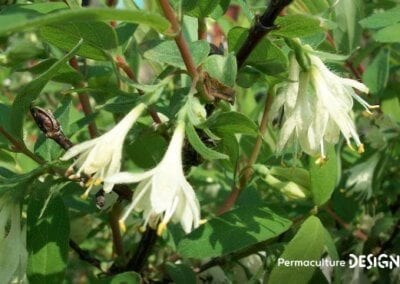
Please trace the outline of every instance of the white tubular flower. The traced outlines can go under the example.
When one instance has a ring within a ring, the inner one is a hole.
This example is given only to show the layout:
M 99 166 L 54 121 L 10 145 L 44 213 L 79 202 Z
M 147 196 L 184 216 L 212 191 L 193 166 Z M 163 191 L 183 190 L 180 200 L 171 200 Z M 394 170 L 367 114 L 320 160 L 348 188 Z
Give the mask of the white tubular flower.
M 311 127 L 315 127 L 315 132 L 319 134 L 314 140 L 320 141 L 321 149 L 323 149 L 324 140 L 331 143 L 336 143 L 338 139 L 340 130 L 345 138 L 349 147 L 352 148 L 350 140 L 352 138 L 357 145 L 359 154 L 364 152 L 364 147 L 360 140 L 353 120 L 350 115 L 353 105 L 353 98 L 357 101 L 370 113 L 370 109 L 374 109 L 380 107 L 375 105 L 370 105 L 354 92 L 353 88 L 365 93 L 369 92 L 368 87 L 358 81 L 339 77 L 328 69 L 319 57 L 310 54 L 310 59 L 312 64 L 311 69 L 311 83 L 314 89 L 318 102 L 317 106 L 318 110 L 314 123 Z M 323 150 L 321 150 L 321 157 L 324 157 Z
M 126 136 L 132 126 L 139 117 L 146 107 L 146 105 L 141 103 L 134 108 L 116 125 L 109 131 L 99 137 L 76 145 L 69 149 L 60 160 L 68 160 L 79 155 L 79 156 L 70 167 L 78 166 L 77 177 L 82 173 L 90 177 L 89 181 L 85 184 L 88 188 L 82 197 L 87 197 L 93 185 L 99 185 L 104 181 L 104 191 L 109 192 L 113 189 L 114 183 L 105 181 L 105 178 L 120 172 L 123 144 Z
M 22 282 L 25 276 L 28 256 L 26 248 L 26 230 L 21 225 L 21 213 L 19 204 L 14 203 L 4 197 L 0 197 L 0 268 L 1 266 L 0 277 L 2 283 L 10 283 L 17 278 Z
M 281 107 L 284 106 L 284 122 L 277 143 L 277 152 L 281 152 L 288 143 L 293 140 L 297 142 L 295 145 L 300 145 L 301 149 L 308 154 L 313 155 L 320 154 L 320 158 L 316 162 L 321 162 L 326 159 L 325 150 L 325 142 L 334 144 L 338 142 L 340 132 L 342 132 L 350 148 L 352 148 L 350 139 L 353 139 L 358 147 L 358 151 L 362 153 L 364 149 L 357 133 L 355 125 L 351 115 L 353 104 L 353 99 L 357 100 L 370 114 L 370 110 L 380 106 L 370 105 L 354 92 L 353 88 L 368 94 L 368 88 L 363 84 L 354 80 L 339 77 L 328 69 L 319 57 L 309 54 L 311 66 L 309 71 L 301 71 L 294 55 L 291 56 L 290 61 L 289 82 L 283 90 L 283 92 L 278 94 L 277 98 L 271 109 L 272 115 L 276 115 Z
M 134 209 L 139 212 L 143 212 L 143 217 L 146 225 L 148 224 L 154 228 L 160 219 L 162 223 L 158 224 L 157 233 L 161 235 L 170 219 L 177 224 L 179 221 L 184 231 L 188 233 L 194 228 L 198 227 L 200 222 L 200 207 L 194 191 L 192 187 L 185 178 L 182 166 L 182 149 L 184 138 L 185 127 L 183 122 L 180 122 L 174 132 L 166 153 L 160 163 L 154 168 L 146 172 L 137 174 L 125 173 L 119 173 L 109 178 L 107 182 L 114 183 L 133 183 L 140 182 L 135 190 L 132 202 L 121 219 L 120 222 L 122 226 L 132 210 Z

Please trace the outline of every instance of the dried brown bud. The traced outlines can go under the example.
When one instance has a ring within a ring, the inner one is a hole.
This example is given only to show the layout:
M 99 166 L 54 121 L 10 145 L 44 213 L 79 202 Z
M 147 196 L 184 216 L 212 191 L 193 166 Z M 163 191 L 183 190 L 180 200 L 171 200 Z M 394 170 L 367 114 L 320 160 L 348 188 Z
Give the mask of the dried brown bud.
M 51 112 L 43 109 L 39 107 L 35 107 L 31 106 L 30 111 L 35 121 L 38 126 L 47 137 L 52 138 L 57 135 L 61 131 L 59 123 Z
M 36 123 L 41 130 L 48 138 L 52 139 L 65 149 L 69 149 L 73 144 L 63 133 L 59 123 L 52 113 L 52 112 L 43 109 L 39 107 L 31 106 L 30 111 Z
M 235 90 L 225 85 L 219 81 L 213 78 L 206 72 L 203 73 L 204 90 L 207 95 L 216 98 L 224 100 L 232 104 L 234 103 L 235 95 Z

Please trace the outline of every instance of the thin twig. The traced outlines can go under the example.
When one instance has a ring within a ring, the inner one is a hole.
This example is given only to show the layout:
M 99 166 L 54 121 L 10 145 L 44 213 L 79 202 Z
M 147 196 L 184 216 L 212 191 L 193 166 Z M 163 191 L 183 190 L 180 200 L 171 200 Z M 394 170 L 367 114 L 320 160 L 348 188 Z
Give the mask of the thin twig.
M 184 38 L 183 34 L 178 21 L 174 12 L 168 0 L 159 0 L 160 5 L 166 17 L 171 24 L 172 31 L 175 36 L 174 39 L 177 45 L 185 65 L 187 70 L 189 74 L 195 82 L 198 80 L 199 76 L 197 69 L 189 48 L 188 44 Z
M 351 230 L 351 228 L 349 224 L 347 223 L 340 217 L 328 206 L 327 205 L 324 209 L 331 217 L 345 229 L 349 231 Z M 363 241 L 365 241 L 369 238 L 368 237 L 362 230 L 358 229 L 357 229 L 353 231 L 353 235 L 359 239 Z
M 236 55 L 239 70 L 244 64 L 246 60 L 251 53 L 263 37 L 276 28 L 274 23 L 276 19 L 283 9 L 293 1 L 291 0 L 270 0 L 267 8 L 263 15 L 257 17 L 255 23 L 250 30 L 248 35 L 244 43 L 239 50 Z
M 156 230 L 153 229 L 148 226 L 141 239 L 133 256 L 132 257 L 128 262 L 126 266 L 125 271 L 134 271 L 139 272 L 143 269 L 142 268 L 146 261 L 147 257 L 157 240 L 157 234 Z
M 119 221 L 121 214 L 122 209 L 121 206 L 120 201 L 118 201 L 112 206 L 111 211 L 109 214 L 109 223 L 110 225 L 113 238 L 114 247 L 115 253 L 119 256 L 123 258 L 124 256 L 124 250 L 121 232 L 120 231 Z
M 79 245 L 72 240 L 70 238 L 69 242 L 69 246 L 76 252 L 80 259 L 94 266 L 104 273 L 106 273 L 101 267 L 101 262 L 96 258 L 92 256 L 88 250 L 85 250 L 79 247 Z
M 240 194 L 241 191 L 246 185 L 251 178 L 253 174 L 253 170 L 252 168 L 254 163 L 256 162 L 259 155 L 262 144 L 263 138 L 267 128 L 269 112 L 273 101 L 273 96 L 271 91 L 268 95 L 266 100 L 262 117 L 259 127 L 259 134 L 254 145 L 252 152 L 249 159 L 246 164 L 246 165 L 242 171 L 238 186 L 234 186 L 230 194 L 221 207 L 218 211 L 219 215 L 224 213 L 228 211 L 232 208 Z
M 198 18 L 198 39 L 201 40 L 207 40 L 207 24 L 206 26 L 205 18 Z
M 87 93 L 79 93 L 78 96 L 83 111 L 85 115 L 86 116 L 90 116 L 93 112 L 90 103 L 89 97 Z M 88 125 L 89 135 L 90 133 L 91 138 L 93 138 L 97 137 L 97 127 L 94 121 L 91 121 Z M 69 60 L 71 67 L 72 67 L 78 72 L 80 72 L 78 62 L 75 56 Z M 82 82 L 80 82 L 78 87 L 82 88 L 86 85 Z
M 9 133 L 3 128 L 0 125 L 0 134 L 1 134 L 8 140 L 12 143 L 12 145 L 16 151 L 20 152 L 31 158 L 33 160 L 39 164 L 44 164 L 47 162 L 39 156 L 36 155 L 28 149 L 24 143 L 17 139 L 16 139 Z

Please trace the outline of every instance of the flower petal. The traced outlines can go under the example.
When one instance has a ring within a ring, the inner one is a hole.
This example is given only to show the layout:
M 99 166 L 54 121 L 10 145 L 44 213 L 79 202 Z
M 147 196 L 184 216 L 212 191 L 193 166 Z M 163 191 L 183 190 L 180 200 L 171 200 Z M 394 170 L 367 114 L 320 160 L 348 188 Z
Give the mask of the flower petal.
M 78 144 L 74 146 L 67 150 L 67 151 L 60 159 L 64 161 L 68 160 L 76 156 L 90 148 L 97 143 L 99 138 L 94 138 L 96 139 L 89 140 Z
M 134 173 L 136 174 L 126 172 L 122 172 L 118 173 L 106 178 L 105 181 L 110 183 L 119 184 L 132 183 L 136 183 L 141 181 L 153 175 L 154 169 L 141 173 Z

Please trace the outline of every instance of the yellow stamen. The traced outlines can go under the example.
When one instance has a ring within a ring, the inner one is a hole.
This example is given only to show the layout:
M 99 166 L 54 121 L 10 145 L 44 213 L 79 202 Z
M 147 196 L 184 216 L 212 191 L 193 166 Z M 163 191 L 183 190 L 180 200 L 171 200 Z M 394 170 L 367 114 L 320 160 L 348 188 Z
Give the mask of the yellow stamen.
M 380 107 L 380 105 L 371 105 L 370 104 L 369 109 L 379 109 Z
M 373 113 L 372 112 L 368 110 L 364 110 L 362 113 L 363 116 L 365 117 L 369 117 L 373 116 Z
M 315 160 L 315 164 L 319 165 L 321 166 L 325 164 L 327 160 L 328 160 L 326 156 L 322 155 L 320 156 Z
M 208 220 L 206 219 L 201 219 L 199 222 L 200 225 L 202 225 L 208 222 Z
M 89 178 L 89 180 L 85 183 L 85 187 L 89 187 L 93 186 L 95 181 L 91 178 Z
M 140 226 L 139 228 L 139 232 L 144 233 L 146 230 L 146 226 Z
M 101 178 L 97 178 L 94 182 L 93 184 L 96 186 L 100 185 L 102 183 L 102 179 Z
M 125 223 L 123 220 L 119 220 L 119 225 L 121 232 L 126 232 L 126 228 Z
M 157 231 L 157 235 L 160 236 L 162 236 L 163 232 L 166 230 L 167 226 L 167 224 L 162 222 L 158 225 Z
M 347 143 L 348 147 L 353 151 L 355 151 L 354 147 L 349 143 Z
M 358 147 L 358 153 L 361 154 L 365 152 L 364 145 L 362 144 L 361 143 Z
M 90 191 L 91 188 L 89 187 L 80 197 L 81 199 L 86 200 L 88 198 Z

